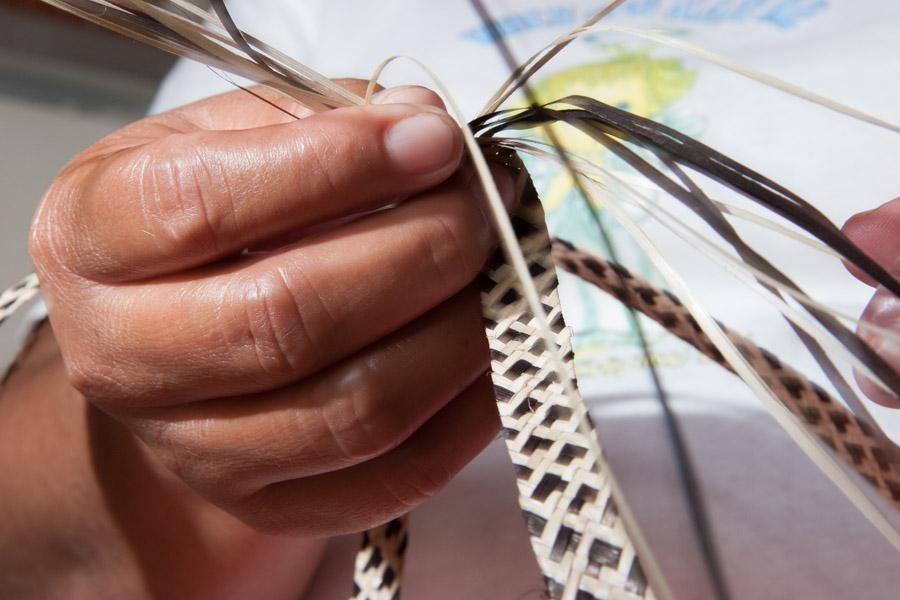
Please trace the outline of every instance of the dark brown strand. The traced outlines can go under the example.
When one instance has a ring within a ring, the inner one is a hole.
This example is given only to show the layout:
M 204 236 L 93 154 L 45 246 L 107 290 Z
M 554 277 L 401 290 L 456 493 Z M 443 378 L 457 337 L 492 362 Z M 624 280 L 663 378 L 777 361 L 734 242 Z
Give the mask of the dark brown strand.
M 583 122 L 589 127 L 599 129 L 609 135 L 637 143 L 656 152 L 660 152 L 718 181 L 791 221 L 833 249 L 896 295 L 900 295 L 900 281 L 884 269 L 841 232 L 820 211 L 796 194 L 719 152 L 669 127 L 584 96 L 572 95 L 550 104 L 570 104 L 577 109 L 555 110 L 533 106 L 517 115 L 492 122 L 494 115 L 487 115 L 477 120 L 476 129 L 488 135 L 512 125 L 529 126 L 559 120 L 571 123 Z M 482 123 L 487 124 L 487 132 L 482 129 Z
M 704 195 L 693 193 L 677 184 L 630 149 L 604 132 L 588 127 L 578 127 L 607 147 L 639 172 L 694 211 L 719 235 L 729 243 L 747 263 L 795 292 L 803 294 L 801 289 L 779 269 L 744 242 L 724 216 Z M 830 333 L 886 383 L 894 393 L 900 395 L 900 374 L 879 355 L 861 338 L 828 313 L 799 299 L 806 310 Z

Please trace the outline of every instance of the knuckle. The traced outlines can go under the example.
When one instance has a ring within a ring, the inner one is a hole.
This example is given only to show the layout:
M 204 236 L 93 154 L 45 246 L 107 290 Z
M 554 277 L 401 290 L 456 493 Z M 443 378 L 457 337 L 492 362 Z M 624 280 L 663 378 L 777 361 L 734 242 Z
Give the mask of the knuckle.
M 294 479 L 269 485 L 231 505 L 231 513 L 254 530 L 271 535 L 331 536 L 361 531 L 402 514 L 403 509 L 396 507 L 393 501 L 386 501 L 373 495 L 357 493 L 361 491 L 337 493 L 318 490 L 314 480 L 303 481 Z
M 306 290 L 295 290 L 283 272 L 277 269 L 254 279 L 252 285 L 244 287 L 241 292 L 244 297 L 242 302 L 244 339 L 248 340 L 263 373 L 279 376 L 312 369 L 319 362 L 308 325 L 310 319 L 309 310 L 303 299 Z
M 432 106 L 444 109 L 445 105 L 440 96 L 434 91 L 426 87 L 415 85 L 401 86 L 391 89 L 390 96 L 392 100 L 415 104 L 419 104 Z M 395 96 L 401 96 L 398 101 Z
M 67 378 L 71 386 L 87 398 L 99 402 L 111 402 L 122 395 L 122 387 L 111 366 L 112 361 L 99 360 L 87 351 L 65 357 L 65 363 Z
M 480 235 L 477 222 L 473 220 L 472 212 L 478 209 L 465 206 L 460 203 L 447 203 L 442 208 L 429 216 L 421 233 L 428 250 L 427 256 L 440 276 L 447 278 L 451 281 L 461 280 L 466 282 L 480 269 L 482 258 L 480 248 L 484 245 L 476 236 Z
M 131 158 L 135 173 L 137 194 L 136 205 L 143 225 L 154 241 L 159 251 L 168 257 L 188 250 L 205 250 L 218 251 L 234 229 L 235 209 L 227 172 L 220 159 L 208 152 L 199 137 L 202 133 L 172 134 L 140 151 L 140 156 Z
M 384 454 L 395 448 L 407 438 L 408 420 L 390 410 L 391 399 L 386 382 L 377 374 L 375 366 L 369 361 L 359 361 L 354 368 L 341 382 L 335 390 L 338 400 L 322 414 L 331 443 L 338 448 L 340 454 L 348 463 L 355 464 Z
M 415 101 L 420 104 L 425 104 L 442 108 L 446 107 L 445 106 L 443 101 L 439 94 L 428 88 L 421 86 L 412 86 L 413 93 L 415 94 Z
M 59 270 L 69 270 L 72 260 L 80 257 L 82 262 L 91 254 L 82 250 L 81 236 L 74 234 L 72 211 L 82 201 L 83 191 L 79 180 L 71 172 L 61 174 L 55 178 L 44 195 L 29 228 L 28 249 L 37 269 L 43 273 Z
M 404 477 L 379 477 L 379 482 L 382 487 L 397 504 L 398 508 L 406 510 L 413 508 L 436 494 L 448 484 L 453 476 L 453 472 L 448 469 L 438 460 L 434 460 L 424 463 L 419 460 L 410 460 L 405 465 Z
M 352 153 L 360 151 L 358 144 L 351 144 L 320 124 L 311 122 L 299 129 L 296 141 L 297 154 L 303 164 L 304 186 L 312 196 L 323 198 L 339 198 L 346 193 L 335 176 L 335 165 L 354 160 Z
M 257 532 L 275 536 L 305 533 L 310 524 L 306 519 L 299 517 L 296 512 L 287 513 L 269 505 L 264 501 L 247 500 L 233 504 L 232 512 L 237 518 Z
M 235 448 L 234 440 L 224 440 L 214 433 L 208 422 L 202 419 L 191 419 L 186 421 L 143 422 L 139 425 L 141 438 L 151 447 L 164 465 L 192 488 L 208 499 L 219 504 L 228 504 L 236 502 L 247 494 L 257 462 L 251 459 L 253 452 L 244 452 L 242 448 Z

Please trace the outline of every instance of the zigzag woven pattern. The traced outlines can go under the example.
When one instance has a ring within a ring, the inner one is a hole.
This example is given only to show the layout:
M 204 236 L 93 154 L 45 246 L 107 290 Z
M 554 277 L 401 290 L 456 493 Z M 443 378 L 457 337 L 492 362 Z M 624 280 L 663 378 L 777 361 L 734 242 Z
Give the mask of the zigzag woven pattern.
M 870 430 L 840 403 L 836 401 L 822 388 L 769 352 L 743 337 L 722 327 L 725 332 L 741 353 L 771 387 L 783 404 L 858 473 L 878 488 L 880 493 L 900 507 L 900 473 L 888 458 L 888 454 Z M 562 268 L 593 284 L 658 322 L 669 331 L 692 345 L 714 361 L 731 370 L 719 351 L 677 297 L 656 287 L 619 266 L 579 249 L 568 242 L 556 239 L 553 243 L 553 254 Z
M 39 283 L 36 275 L 33 273 L 24 278 L 14 285 L 0 293 L 0 325 L 25 303 L 36 295 L 39 290 Z
M 404 515 L 383 525 L 369 529 L 363 534 L 362 545 L 355 558 L 353 590 L 350 600 L 399 600 L 405 552 L 408 544 L 408 515 Z
M 520 503 L 537 560 L 546 580 L 550 598 L 604 599 L 609 598 L 654 598 L 615 506 L 609 485 L 611 474 L 603 471 L 590 450 L 590 442 L 578 427 L 579 420 L 590 421 L 582 398 L 567 398 L 524 298 L 518 293 L 516 275 L 498 251 L 482 278 L 482 297 L 486 327 L 492 355 L 492 376 L 506 444 L 516 471 Z M 524 203 L 513 218 L 516 233 L 565 362 L 574 389 L 574 372 L 570 330 L 565 326 L 557 292 L 557 281 L 543 212 L 533 188 L 524 194 Z

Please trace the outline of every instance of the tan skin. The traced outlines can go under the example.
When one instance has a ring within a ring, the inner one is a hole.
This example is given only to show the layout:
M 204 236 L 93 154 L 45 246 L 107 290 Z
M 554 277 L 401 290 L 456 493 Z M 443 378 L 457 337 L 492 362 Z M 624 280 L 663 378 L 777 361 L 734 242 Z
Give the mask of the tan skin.
M 31 249 L 53 325 L 42 328 L 6 383 L 0 405 L 0 510 L 13 517 L 0 520 L 0 598 L 224 598 L 301 596 L 329 536 L 363 529 L 405 512 L 437 491 L 496 435 L 497 428 L 478 298 L 470 283 L 495 245 L 476 187 L 463 167 L 461 135 L 435 95 L 419 87 L 385 91 L 375 106 L 340 109 L 296 121 L 241 92 L 222 95 L 134 123 L 97 143 L 72 161 L 51 186 L 34 221 Z M 508 201 L 515 195 L 506 173 L 494 174 Z M 877 212 L 859 217 L 853 228 L 881 218 Z M 875 255 L 887 265 L 900 254 L 895 245 L 892 256 Z

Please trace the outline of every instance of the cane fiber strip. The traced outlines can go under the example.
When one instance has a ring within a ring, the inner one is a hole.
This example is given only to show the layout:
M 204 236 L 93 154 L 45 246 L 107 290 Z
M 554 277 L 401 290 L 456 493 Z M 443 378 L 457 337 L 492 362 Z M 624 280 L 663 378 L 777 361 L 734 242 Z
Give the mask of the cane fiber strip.
M 878 488 L 879 492 L 900 507 L 900 470 L 888 459 L 888 453 L 873 435 L 869 428 L 819 386 L 769 352 L 722 326 L 741 353 L 761 375 L 784 405 L 858 473 Z M 658 322 L 667 330 L 693 346 L 705 355 L 726 368 L 732 370 L 715 346 L 702 331 L 688 311 L 675 296 L 634 275 L 622 267 L 586 252 L 563 240 L 554 239 L 553 254 L 560 267 L 603 290 Z
M 491 369 L 506 445 L 516 471 L 520 503 L 538 563 L 546 579 L 547 591 L 551 598 L 607 599 L 612 598 L 654 598 L 611 496 L 610 474 L 601 470 L 596 458 L 590 455 L 589 444 L 576 425 L 585 404 L 566 397 L 556 377 L 535 324 L 519 291 L 513 270 L 498 251 L 482 276 L 482 298 L 485 323 L 492 356 Z M 558 343 L 564 353 L 566 366 L 574 384 L 570 329 L 565 326 L 558 297 L 557 282 L 543 211 L 532 188 L 524 194 L 523 203 L 513 219 L 517 235 Z
M 350 600 L 399 600 L 405 552 L 408 542 L 408 515 L 404 515 L 383 525 L 370 529 L 363 534 L 362 545 L 355 558 L 353 592 Z
M 32 273 L 4 291 L 0 295 L 0 325 L 17 310 L 36 295 L 39 289 L 39 283 L 36 275 Z

